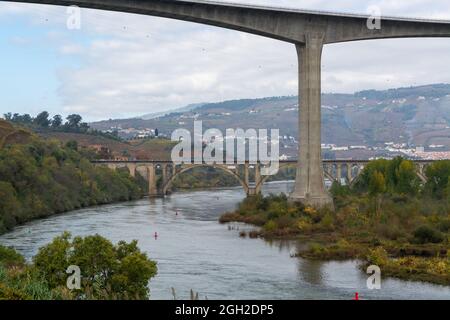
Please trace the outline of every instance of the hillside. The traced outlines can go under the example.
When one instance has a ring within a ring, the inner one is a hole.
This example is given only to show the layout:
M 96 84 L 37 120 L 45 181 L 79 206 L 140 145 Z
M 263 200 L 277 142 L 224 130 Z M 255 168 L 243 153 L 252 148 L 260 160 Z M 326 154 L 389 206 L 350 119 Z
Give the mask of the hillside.
M 174 143 L 168 140 L 164 139 L 138 140 L 123 142 L 111 139 L 105 137 L 87 134 L 58 132 L 47 132 L 45 133 L 40 133 L 40 136 L 47 139 L 55 139 L 62 142 L 64 144 L 70 141 L 77 141 L 80 148 L 93 149 L 98 150 L 103 147 L 108 149 L 111 157 L 116 158 L 152 159 L 159 160 L 169 160 L 171 151 Z
M 1 119 L 0 120 L 0 149 L 4 146 L 9 144 L 22 143 L 27 143 L 31 138 L 31 134 L 27 131 L 20 128 L 15 128 L 13 125 L 8 122 Z
M 127 171 L 114 171 L 104 167 L 93 166 L 77 149 L 70 145 L 62 145 L 56 141 L 46 141 L 22 129 L 14 127 L 5 121 L 0 121 L 0 137 L 4 142 L 4 146 L 0 150 L 0 234 L 11 229 L 17 225 L 35 219 L 89 206 L 136 199 L 142 197 L 145 184 L 137 178 L 132 178 Z
M 403 143 L 413 146 L 443 145 L 442 150 L 450 150 L 450 84 L 434 84 L 425 86 L 391 89 L 382 91 L 368 90 L 349 94 L 327 93 L 322 96 L 323 143 L 341 146 L 362 145 L 370 147 L 383 146 L 385 142 Z M 297 131 L 298 102 L 295 96 L 273 97 L 261 99 L 246 99 L 204 104 L 192 110 L 172 113 L 153 119 L 139 119 L 111 120 L 92 123 L 91 127 L 101 130 L 107 130 L 112 128 L 129 129 L 158 128 L 159 132 L 169 136 L 176 128 L 184 128 L 191 130 L 194 120 L 202 120 L 204 129 L 217 127 L 223 131 L 227 128 L 279 128 L 283 137 L 281 153 L 295 155 Z M 374 156 L 373 152 L 361 150 L 353 152 L 360 157 Z

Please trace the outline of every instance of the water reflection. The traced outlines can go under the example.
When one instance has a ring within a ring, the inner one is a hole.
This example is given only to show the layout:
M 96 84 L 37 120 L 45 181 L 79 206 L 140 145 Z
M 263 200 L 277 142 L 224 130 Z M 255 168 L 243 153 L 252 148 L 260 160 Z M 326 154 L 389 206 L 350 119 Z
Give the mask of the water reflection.
M 298 273 L 300 278 L 304 281 L 312 285 L 320 286 L 323 285 L 323 278 L 324 276 L 322 272 L 322 268 L 325 263 L 317 260 L 298 259 Z

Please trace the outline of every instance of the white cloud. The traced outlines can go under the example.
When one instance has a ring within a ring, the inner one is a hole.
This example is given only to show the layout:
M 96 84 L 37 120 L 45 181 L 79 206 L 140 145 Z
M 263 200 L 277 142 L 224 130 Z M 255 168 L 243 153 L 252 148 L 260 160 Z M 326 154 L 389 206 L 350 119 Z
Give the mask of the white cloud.
M 53 31 L 47 39 L 57 47 L 60 54 L 78 56 L 82 62 L 77 68 L 63 68 L 58 74 L 61 83 L 59 92 L 65 112 L 79 112 L 91 119 L 130 116 L 159 111 L 198 102 L 223 100 L 237 98 L 288 95 L 297 93 L 297 63 L 295 49 L 293 45 L 238 32 L 180 21 L 121 13 L 82 9 L 82 31 L 70 31 L 65 29 L 66 9 L 61 7 L 1 3 L 0 8 L 0 17 L 25 16 L 34 25 L 50 26 Z M 323 90 L 329 92 L 349 92 L 372 88 L 380 89 L 401 86 L 439 82 L 450 82 L 450 55 L 450 39 L 402 39 L 358 42 L 330 45 L 324 49 L 323 68 Z M 442 18 L 450 19 L 450 2 L 442 0 L 432 2 L 416 0 L 347 1 L 267 0 L 248 0 L 244 2 L 311 9 L 364 13 L 369 5 L 378 5 L 384 15 Z M 79 37 L 84 39 L 80 45 Z

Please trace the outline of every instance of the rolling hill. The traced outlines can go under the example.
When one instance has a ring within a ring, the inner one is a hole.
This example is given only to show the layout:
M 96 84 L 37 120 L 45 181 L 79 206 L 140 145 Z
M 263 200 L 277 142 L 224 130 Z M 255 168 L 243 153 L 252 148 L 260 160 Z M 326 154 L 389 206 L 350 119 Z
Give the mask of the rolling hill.
M 350 94 L 328 93 L 322 95 L 322 119 L 323 123 L 322 142 L 342 146 L 356 145 L 375 146 L 383 146 L 385 142 L 405 143 L 414 146 L 443 145 L 443 149 L 450 150 L 450 84 L 434 84 L 422 86 L 392 89 L 380 91 L 368 90 Z M 224 132 L 226 128 L 280 128 L 280 134 L 284 136 L 282 147 L 286 147 L 282 152 L 295 155 L 296 143 L 290 137 L 297 138 L 298 101 L 296 95 L 286 97 L 272 97 L 260 99 L 245 99 L 203 104 L 193 109 L 181 112 L 175 112 L 152 119 L 135 118 L 131 119 L 103 121 L 92 123 L 92 127 L 101 130 L 107 130 L 113 127 L 144 129 L 145 128 L 158 128 L 159 132 L 169 136 L 177 127 L 192 130 L 193 120 L 203 120 L 203 129 L 218 128 Z

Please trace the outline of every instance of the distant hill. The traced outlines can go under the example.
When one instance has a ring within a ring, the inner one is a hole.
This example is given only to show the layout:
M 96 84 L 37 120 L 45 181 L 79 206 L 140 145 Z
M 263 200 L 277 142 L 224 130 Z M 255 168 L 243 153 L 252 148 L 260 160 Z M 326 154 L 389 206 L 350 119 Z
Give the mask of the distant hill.
M 408 143 L 412 145 L 443 145 L 445 150 L 450 150 L 450 84 L 434 84 L 422 86 L 400 88 L 385 90 L 367 90 L 350 94 L 328 93 L 322 95 L 322 119 L 323 123 L 322 142 L 339 145 L 353 145 L 380 146 L 387 142 Z M 220 128 L 223 132 L 227 128 L 279 128 L 281 135 L 287 136 L 288 140 L 283 141 L 282 152 L 296 155 L 296 143 L 289 144 L 289 136 L 296 138 L 298 126 L 298 100 L 294 95 L 285 97 L 272 97 L 260 99 L 247 99 L 226 101 L 218 103 L 207 103 L 184 112 L 172 113 L 148 120 L 140 119 L 111 120 L 92 123 L 93 128 L 106 130 L 116 125 L 124 128 L 158 128 L 159 132 L 169 135 L 177 128 L 185 128 L 191 130 L 195 119 L 203 121 L 204 128 Z
M 157 118 L 173 113 L 181 113 L 190 111 L 200 107 L 204 105 L 206 103 L 199 103 L 195 104 L 191 104 L 184 107 L 179 108 L 170 110 L 168 111 L 153 113 L 146 114 L 142 116 L 138 117 L 139 118 L 144 120 L 148 120 Z

